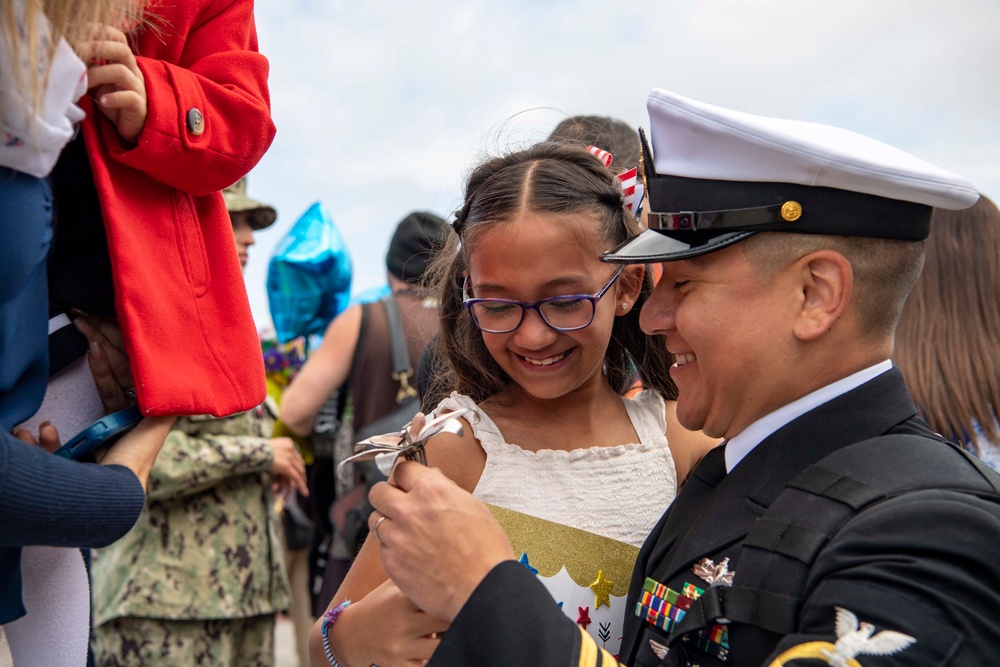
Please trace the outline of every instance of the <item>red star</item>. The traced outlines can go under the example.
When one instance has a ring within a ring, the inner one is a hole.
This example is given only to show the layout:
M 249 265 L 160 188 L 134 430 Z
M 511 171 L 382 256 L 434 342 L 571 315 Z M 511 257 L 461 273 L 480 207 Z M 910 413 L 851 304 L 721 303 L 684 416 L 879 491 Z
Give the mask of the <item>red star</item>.
M 586 630 L 588 625 L 592 623 L 592 622 L 589 616 L 589 607 L 578 607 L 579 615 L 577 620 L 577 624 L 581 625 L 584 630 Z

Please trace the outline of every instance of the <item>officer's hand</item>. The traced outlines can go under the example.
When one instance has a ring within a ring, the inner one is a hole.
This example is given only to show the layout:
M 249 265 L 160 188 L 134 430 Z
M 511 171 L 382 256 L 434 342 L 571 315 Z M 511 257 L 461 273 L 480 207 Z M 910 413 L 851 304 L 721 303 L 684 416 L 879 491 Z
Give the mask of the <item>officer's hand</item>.
M 275 475 L 278 492 L 282 495 L 286 495 L 288 491 L 294 488 L 303 496 L 309 496 L 306 480 L 305 464 L 294 442 L 289 437 L 279 437 L 268 440 L 274 452 L 274 457 L 271 472 Z
M 385 570 L 406 596 L 427 613 L 435 617 L 452 621 L 483 578 L 500 562 L 515 558 L 508 539 L 488 508 L 438 471 L 414 462 L 405 461 L 396 465 L 392 476 L 395 486 L 385 483 L 375 485 L 368 496 L 376 511 L 369 517 L 369 526 L 381 543 L 380 555 Z M 384 516 L 377 530 L 374 525 Z

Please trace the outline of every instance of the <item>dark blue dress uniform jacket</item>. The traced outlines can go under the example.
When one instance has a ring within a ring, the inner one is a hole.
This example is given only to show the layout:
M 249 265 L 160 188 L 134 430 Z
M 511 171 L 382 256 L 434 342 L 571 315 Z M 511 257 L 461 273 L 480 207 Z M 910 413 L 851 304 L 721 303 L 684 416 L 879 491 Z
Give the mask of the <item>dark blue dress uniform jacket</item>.
M 813 641 L 836 643 L 837 607 L 851 612 L 862 623 L 873 623 L 875 633 L 888 630 L 908 634 L 916 642 L 889 655 L 857 654 L 855 660 L 864 667 L 896 665 L 991 665 L 1000 653 L 1000 625 L 994 621 L 1000 608 L 1000 508 L 993 483 L 951 446 L 941 443 L 931 448 L 940 460 L 927 472 L 944 476 L 970 492 L 924 491 L 902 495 L 866 509 L 848 522 L 821 550 L 809 570 L 792 633 L 781 635 L 738 622 L 728 624 L 728 649 L 708 651 L 700 637 L 689 637 L 661 656 L 667 633 L 633 614 L 647 578 L 678 592 L 688 583 L 709 588 L 691 569 L 705 557 L 717 564 L 727 557 L 737 586 L 747 577 L 780 588 L 785 571 L 740 572 L 740 558 L 747 532 L 799 472 L 847 446 L 883 434 L 907 434 L 935 438 L 917 414 L 898 370 L 894 369 L 788 423 L 762 442 L 727 476 L 722 446 L 711 452 L 702 462 L 640 550 L 631 586 L 619 661 L 631 665 L 767 665 L 786 650 Z M 616 662 L 559 610 L 544 587 L 519 563 L 507 562 L 497 566 L 477 588 L 444 637 L 430 665 L 466 665 L 599 666 Z M 875 477 L 895 475 L 897 467 L 881 462 L 866 472 Z M 794 665 L 826 665 L 822 659 L 794 661 Z M 905 487 L 909 480 L 892 479 Z

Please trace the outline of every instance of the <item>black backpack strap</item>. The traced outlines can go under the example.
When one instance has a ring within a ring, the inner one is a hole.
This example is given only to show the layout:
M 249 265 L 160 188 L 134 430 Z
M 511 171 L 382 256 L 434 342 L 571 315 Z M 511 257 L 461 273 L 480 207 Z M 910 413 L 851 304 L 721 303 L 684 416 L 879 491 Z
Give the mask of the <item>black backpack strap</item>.
M 417 390 L 409 383 L 414 374 L 409 357 L 408 348 L 402 326 L 401 318 L 397 303 L 393 295 L 389 294 L 381 299 L 386 315 L 390 334 L 393 363 L 392 378 L 401 384 L 396 396 L 396 404 L 402 404 L 409 398 L 417 398 Z

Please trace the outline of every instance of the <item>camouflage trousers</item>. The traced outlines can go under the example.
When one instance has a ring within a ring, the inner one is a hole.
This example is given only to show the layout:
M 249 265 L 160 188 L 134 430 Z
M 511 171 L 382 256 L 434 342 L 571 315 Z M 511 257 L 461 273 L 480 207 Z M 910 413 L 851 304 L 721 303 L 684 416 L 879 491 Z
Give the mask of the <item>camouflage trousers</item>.
M 272 614 L 237 619 L 187 620 L 151 619 L 130 617 L 114 619 L 99 626 L 95 631 L 94 650 L 97 667 L 272 667 L 275 663 L 274 633 L 276 616 Z

